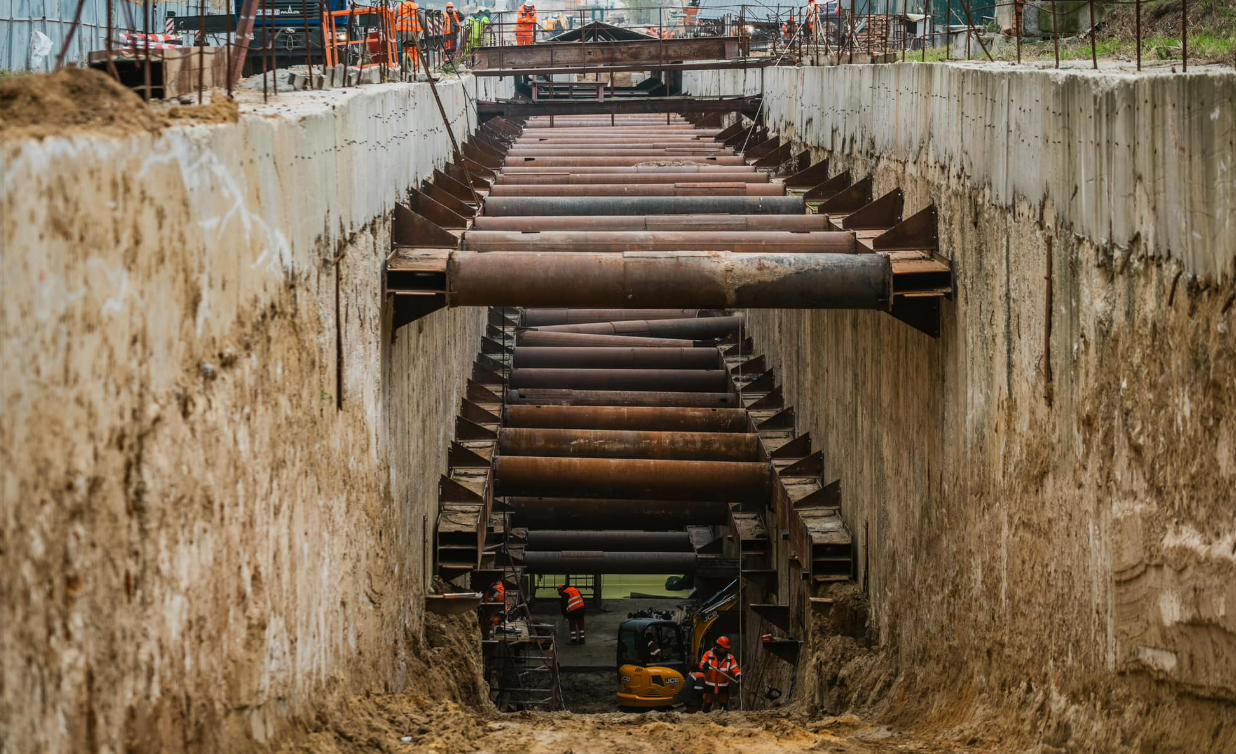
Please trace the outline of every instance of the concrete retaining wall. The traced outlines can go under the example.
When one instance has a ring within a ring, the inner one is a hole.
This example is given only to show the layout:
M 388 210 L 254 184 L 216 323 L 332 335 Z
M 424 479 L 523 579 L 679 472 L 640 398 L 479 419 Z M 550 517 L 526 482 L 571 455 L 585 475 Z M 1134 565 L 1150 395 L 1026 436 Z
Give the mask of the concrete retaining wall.
M 129 138 L 73 137 L 3 145 L 3 418 L 0 424 L 3 506 L 0 512 L 0 721 L 5 751 L 242 751 L 287 731 L 292 721 L 349 694 L 404 688 L 418 655 L 437 488 L 460 395 L 485 324 L 481 309 L 442 310 L 392 335 L 380 274 L 389 248 L 389 213 L 411 185 L 448 159 L 449 142 L 427 84 L 282 95 L 266 106 L 245 107 L 238 124 L 179 127 Z M 476 117 L 464 100 L 478 85 L 471 79 L 439 85 L 457 136 L 467 135 Z
M 835 705 L 877 699 L 894 718 L 1005 737 L 1010 730 L 1056 750 L 1226 751 L 1236 747 L 1236 556 L 1236 506 L 1236 350 L 1233 275 L 1236 199 L 1231 170 L 1236 138 L 1236 75 L 1098 76 L 945 65 L 888 65 L 766 71 L 765 93 L 770 125 L 830 162 L 830 173 L 873 174 L 876 196 L 900 186 L 909 213 L 934 201 L 941 213 L 941 250 L 956 265 L 956 296 L 943 307 L 942 335 L 934 340 L 885 315 L 871 312 L 747 312 L 757 351 L 768 351 L 800 424 L 825 452 L 827 474 L 843 481 L 843 514 L 858 539 L 884 664 L 843 667 L 830 646 L 819 647 L 807 671 L 823 700 Z M 690 91 L 715 94 L 749 91 L 753 73 L 690 73 Z

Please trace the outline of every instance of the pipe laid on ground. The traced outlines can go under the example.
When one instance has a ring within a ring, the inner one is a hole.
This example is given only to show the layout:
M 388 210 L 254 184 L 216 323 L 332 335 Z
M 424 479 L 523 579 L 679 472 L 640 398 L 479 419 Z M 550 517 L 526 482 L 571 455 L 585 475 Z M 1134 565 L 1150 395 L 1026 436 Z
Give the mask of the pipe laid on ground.
M 506 428 L 499 429 L 498 451 L 501 456 L 576 457 L 583 458 L 619 458 L 751 462 L 759 461 L 758 435 L 751 433 L 682 432 L 584 429 L 520 428 Z
M 732 408 L 740 405 L 738 394 L 729 392 L 715 393 L 660 391 L 606 390 L 577 390 L 565 389 L 526 388 L 522 389 L 507 389 L 505 403 L 509 405 L 545 405 L 641 407 L 671 407 Z
M 666 529 L 697 525 L 725 525 L 728 520 L 729 503 L 719 501 L 590 499 L 547 497 L 509 497 L 506 504 L 511 511 L 513 525 L 524 527 L 552 527 L 556 529 L 586 529 L 609 528 L 638 529 L 643 528 Z
M 891 267 L 888 257 L 878 254 L 760 254 L 692 251 L 676 252 L 574 253 L 570 252 L 453 252 L 447 264 L 448 302 L 452 306 L 608 307 L 656 308 L 670 304 L 695 308 L 887 309 L 891 296 Z
M 682 531 L 656 531 L 652 532 L 595 530 L 589 531 L 550 529 L 529 529 L 525 536 L 527 544 L 526 552 L 577 550 L 597 550 L 615 552 L 694 552 L 689 535 Z
M 489 197 L 587 197 L 642 196 L 782 196 L 786 193 L 783 184 L 744 182 L 675 182 L 671 183 L 637 184 L 559 184 L 537 185 L 500 184 L 491 186 Z
M 685 348 L 543 347 L 545 348 L 518 346 L 513 351 L 512 366 L 517 369 L 526 368 L 578 368 L 597 369 L 606 368 L 629 369 L 718 369 L 723 367 L 720 353 L 715 347 Z
M 756 503 L 767 503 L 771 488 L 770 464 L 754 462 L 702 461 L 514 456 L 499 456 L 495 462 L 495 493 L 500 496 L 525 496 L 703 500 Z
M 828 215 L 812 214 L 794 215 L 681 215 L 493 217 L 481 215 L 474 218 L 472 229 L 476 231 L 506 231 L 529 232 L 562 231 L 620 231 L 625 232 L 648 231 L 662 232 L 675 231 L 722 232 L 785 231 L 796 232 L 828 231 Z
M 641 309 L 552 308 L 527 308 L 520 311 L 519 321 L 522 326 L 529 327 L 564 324 L 577 324 L 606 321 L 625 320 L 636 318 L 649 320 L 654 319 L 675 319 L 699 316 L 699 309 Z
M 713 343 L 680 339 L 594 335 L 588 334 L 544 332 L 536 330 L 527 330 L 516 334 L 516 344 L 532 347 L 616 347 L 620 348 L 639 347 L 674 348 L 713 346 Z
M 617 390 L 691 392 L 724 392 L 729 388 L 728 372 L 723 369 L 704 370 L 700 369 L 583 369 L 561 368 L 517 368 L 510 371 L 507 384 L 512 388 L 539 388 L 585 390 Z
M 620 406 L 563 406 L 541 405 L 508 405 L 503 408 L 504 426 L 513 428 L 581 429 L 633 430 L 638 431 L 727 433 L 732 432 L 746 432 L 748 428 L 747 415 L 744 409 Z
M 778 196 L 774 197 L 613 197 L 599 198 L 571 197 L 494 197 L 485 199 L 484 213 L 489 216 L 505 216 L 528 217 L 536 216 L 655 215 L 729 214 L 740 215 L 786 214 L 797 215 L 805 213 L 805 206 L 801 196 Z
M 723 337 L 737 331 L 742 323 L 742 317 L 735 315 L 726 316 L 673 319 L 641 320 L 624 320 L 576 324 L 550 325 L 537 328 L 540 332 L 568 332 L 603 335 L 627 335 L 705 340 Z
M 817 231 L 800 233 L 784 231 L 722 232 L 688 231 L 546 231 L 528 232 L 469 230 L 463 234 L 462 249 L 481 252 L 505 251 L 516 252 L 574 252 L 683 251 L 726 251 L 738 253 L 814 253 L 853 254 L 859 250 L 854 233 L 847 231 Z
M 525 555 L 526 571 L 532 574 L 594 573 L 607 574 L 690 574 L 697 570 L 695 553 L 665 552 L 661 553 L 641 552 L 560 551 L 527 551 Z

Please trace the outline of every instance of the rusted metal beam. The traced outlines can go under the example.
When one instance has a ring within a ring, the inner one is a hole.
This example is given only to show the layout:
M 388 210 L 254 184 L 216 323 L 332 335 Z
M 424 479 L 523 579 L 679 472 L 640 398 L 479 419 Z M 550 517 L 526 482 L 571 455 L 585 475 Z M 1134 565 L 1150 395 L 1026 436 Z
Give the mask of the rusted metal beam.
M 705 174 L 718 172 L 729 173 L 755 173 L 754 166 L 721 166 L 692 163 L 693 164 L 628 166 L 589 166 L 552 168 L 540 167 L 504 167 L 502 176 L 562 174 L 563 175 L 592 175 L 615 174 L 626 176 L 636 174 L 656 174 L 665 173 L 687 175 Z M 619 183 L 625 179 L 616 179 Z
M 495 463 L 495 494 L 502 496 L 523 496 L 704 500 L 755 503 L 766 503 L 771 489 L 771 467 L 768 463 L 740 462 L 510 456 L 499 456 Z
M 519 324 L 526 327 L 533 327 L 566 324 L 577 324 L 623 320 L 629 320 L 636 317 L 647 320 L 658 319 L 676 319 L 700 316 L 700 309 L 635 309 L 617 308 L 613 309 L 565 308 L 522 309 L 519 315 Z
M 707 344 L 683 339 L 615 336 L 569 333 L 544 332 L 536 330 L 528 330 L 517 334 L 517 344 L 535 347 L 612 347 L 623 348 L 636 347 L 679 348 L 697 346 Z
M 547 529 L 530 529 L 525 534 L 527 552 L 574 550 L 596 550 L 616 552 L 694 552 L 688 533 L 684 531 L 653 531 L 649 532 L 596 530 L 590 531 Z
M 703 308 L 887 309 L 891 297 L 891 264 L 882 254 L 738 254 L 727 252 L 637 252 L 592 254 L 564 252 L 452 252 L 447 262 L 448 303 L 453 306 L 622 306 L 654 308 L 668 303 Z
M 552 527 L 556 529 L 586 529 L 609 528 L 638 529 L 642 528 L 669 529 L 695 525 L 721 525 L 727 522 L 729 506 L 726 502 L 712 501 L 601 499 L 556 498 L 552 497 L 511 497 L 506 500 L 514 525 L 526 527 Z
M 619 197 L 597 198 L 567 197 L 495 197 L 487 199 L 484 213 L 489 216 L 579 216 L 727 214 L 739 215 L 789 214 L 796 215 L 803 214 L 805 205 L 801 197 L 791 196 L 772 197 Z
M 616 406 L 577 406 L 509 405 L 503 408 L 504 426 L 524 428 L 589 429 L 702 432 L 718 433 L 747 431 L 747 413 L 741 409 Z
M 567 172 L 569 168 L 557 169 L 547 169 L 541 173 L 514 174 L 501 176 L 495 186 L 570 185 L 580 185 L 585 186 L 619 184 L 629 185 L 644 184 L 712 183 L 747 183 L 766 184 L 769 180 L 767 174 L 754 172 L 661 173 L 597 174 L 579 174 Z
M 526 571 L 533 574 L 593 573 L 608 574 L 637 574 L 694 573 L 697 569 L 696 554 L 683 552 L 610 552 L 590 551 L 533 551 L 525 553 Z
M 611 156 L 563 156 L 559 157 L 537 156 L 513 156 L 504 158 L 501 164 L 491 167 L 540 167 L 635 166 L 660 160 L 672 159 L 676 162 L 688 162 L 713 165 L 732 166 L 743 164 L 742 158 L 734 155 L 716 155 L 710 156 L 676 155 L 672 157 L 651 155 L 645 156 L 613 155 Z
M 740 232 L 773 231 L 808 232 L 829 230 L 828 218 L 821 215 L 804 214 L 800 215 L 684 215 L 498 217 L 478 216 L 473 221 L 473 231 L 516 231 L 533 232 L 556 231 L 658 231 Z
M 688 369 L 580 369 L 558 368 L 515 368 L 509 373 L 507 385 L 512 388 L 554 388 L 578 390 L 638 390 L 694 392 L 725 392 L 729 385 L 727 371 L 719 369 L 710 370 Z
M 642 369 L 719 369 L 721 364 L 720 355 L 716 348 L 676 348 L 548 347 L 542 348 L 517 346 L 514 352 L 512 363 L 514 368 L 566 368 L 570 367 L 596 369 L 601 368 Z
M 499 431 L 498 448 L 502 456 L 574 457 L 583 458 L 628 458 L 715 461 L 754 462 L 759 461 L 759 441 L 756 433 L 732 433 L 542 428 L 503 428 Z
M 505 393 L 505 403 L 509 405 L 558 405 L 581 406 L 732 408 L 739 405 L 737 393 L 725 392 L 711 393 L 660 391 L 540 389 L 526 389 L 508 389 Z
M 562 42 L 510 47 L 481 46 L 475 50 L 473 70 L 516 67 L 549 67 L 557 65 L 597 65 L 631 63 L 663 63 L 668 61 L 727 60 L 738 57 L 740 50 L 740 40 L 736 36 L 662 40 L 656 39 L 625 41 L 592 42 L 584 44 Z
M 549 325 L 539 328 L 539 331 L 584 333 L 606 335 L 623 335 L 693 339 L 713 339 L 722 337 L 738 331 L 743 320 L 739 315 L 712 317 L 695 317 L 676 319 L 630 320 L 614 320 L 602 322 L 556 325 Z
M 496 115 L 512 117 L 536 113 L 544 113 L 559 116 L 576 114 L 669 113 L 702 112 L 737 112 L 753 114 L 759 110 L 760 97 L 707 98 L 687 97 L 643 97 L 619 100 L 613 99 L 602 101 L 591 100 L 526 102 L 504 101 L 499 102 L 481 101 L 476 103 L 478 114 L 482 119 Z M 481 75 L 509 75 L 497 71 L 487 72 L 473 71 Z
M 655 184 L 607 184 L 575 185 L 571 184 L 527 185 L 499 184 L 491 186 L 490 197 L 610 197 L 715 196 L 784 196 L 784 189 L 780 184 L 748 182 L 702 182 L 680 181 L 671 183 Z
M 849 254 L 858 252 L 854 234 L 850 232 L 819 231 L 807 232 L 769 231 L 589 231 L 546 231 L 526 232 L 504 231 L 469 231 L 464 234 L 462 248 L 473 251 L 606 252 L 651 251 L 726 251 L 740 253 L 820 253 Z

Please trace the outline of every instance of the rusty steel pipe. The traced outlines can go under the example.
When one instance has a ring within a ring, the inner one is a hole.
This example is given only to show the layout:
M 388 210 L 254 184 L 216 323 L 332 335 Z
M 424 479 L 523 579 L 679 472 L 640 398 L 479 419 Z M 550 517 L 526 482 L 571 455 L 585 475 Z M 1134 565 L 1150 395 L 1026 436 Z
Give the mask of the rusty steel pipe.
M 738 394 L 729 392 L 713 393 L 658 391 L 584 390 L 555 389 L 508 389 L 505 393 L 505 403 L 509 405 L 547 405 L 645 407 L 670 407 L 731 408 L 739 405 Z
M 568 184 L 534 185 L 499 184 L 491 186 L 489 197 L 595 197 L 628 196 L 640 197 L 681 196 L 784 196 L 785 190 L 783 184 L 745 182 L 678 182 L 662 184 L 603 184 L 581 185 Z
M 688 145 L 702 145 L 716 147 L 722 143 L 710 137 L 701 137 L 691 133 L 684 132 L 680 134 L 671 134 L 628 136 L 617 140 L 611 135 L 605 134 L 591 136 L 543 136 L 521 137 L 512 142 L 513 147 L 530 147 L 544 145 L 554 145 L 566 147 L 604 145 L 608 144 L 631 145 L 653 144 Z
M 714 501 L 591 499 L 540 497 L 509 497 L 506 502 L 512 513 L 512 524 L 523 527 L 552 527 L 556 529 L 586 529 L 609 528 L 638 529 L 645 525 L 663 529 L 678 528 L 693 525 L 723 525 L 728 522 L 729 503 Z
M 759 461 L 758 435 L 751 433 L 725 433 L 540 428 L 503 428 L 499 430 L 498 451 L 501 456 L 573 457 L 586 458 L 619 458 L 751 462 Z
M 783 214 L 799 215 L 804 213 L 805 205 L 801 196 L 779 196 L 775 197 L 504 197 L 486 198 L 483 212 L 489 216 L 604 216 L 721 214 L 746 215 Z
M 473 221 L 473 231 L 503 231 L 534 232 L 557 231 L 620 231 L 625 232 L 648 231 L 662 232 L 673 231 L 730 232 L 781 231 L 801 232 L 828 231 L 828 215 L 803 214 L 799 215 L 683 215 L 499 217 L 477 216 Z
M 606 309 L 570 308 L 546 309 L 528 308 L 520 311 L 519 321 L 522 326 L 529 327 L 564 324 L 577 324 L 631 319 L 637 317 L 641 319 L 676 319 L 700 316 L 700 309 L 628 309 L 622 308 Z
M 586 368 L 590 369 L 609 368 L 634 369 L 719 369 L 722 365 L 720 353 L 716 348 L 646 348 L 632 347 L 624 348 L 602 347 L 529 347 L 519 346 L 514 349 L 512 364 L 515 369 L 530 368 Z
M 667 304 L 704 308 L 887 309 L 891 298 L 891 267 L 888 257 L 878 254 L 754 254 L 715 252 L 627 252 L 623 253 L 521 252 L 452 252 L 447 263 L 448 303 L 452 306 L 627 306 L 635 308 L 656 308 Z
M 619 348 L 638 347 L 661 348 L 681 348 L 716 345 L 711 343 L 681 339 L 595 335 L 574 333 L 543 332 L 535 330 L 528 330 L 517 333 L 516 344 L 534 347 L 615 347 Z
M 510 371 L 507 384 L 512 388 L 552 388 L 578 390 L 635 390 L 689 392 L 724 392 L 729 388 L 728 371 L 723 369 L 704 370 L 694 369 L 601 369 L 541 368 L 517 368 Z
M 697 571 L 696 554 L 683 552 L 612 552 L 590 551 L 525 551 L 526 572 L 533 574 L 595 573 L 604 574 L 689 574 Z
M 504 251 L 517 252 L 581 252 L 674 251 L 726 251 L 738 253 L 816 253 L 849 254 L 859 251 L 853 231 L 818 231 L 801 233 L 782 231 L 747 232 L 739 231 L 703 232 L 659 231 L 543 231 L 529 232 L 499 231 L 468 231 L 464 233 L 462 248 L 480 252 Z
M 616 320 L 604 322 L 558 325 L 548 325 L 537 329 L 541 331 L 581 333 L 603 335 L 625 335 L 703 340 L 723 337 L 737 331 L 742 324 L 742 317 L 737 315 L 725 316 L 651 320 Z
M 496 495 L 507 496 L 711 500 L 762 504 L 767 502 L 771 488 L 770 463 L 741 462 L 512 456 L 500 456 L 496 459 L 494 475 Z
M 595 530 L 591 531 L 548 529 L 530 529 L 525 533 L 526 552 L 537 552 L 571 550 L 596 550 L 616 552 L 694 552 L 688 533 L 684 531 L 659 531 L 651 532 Z
M 580 156 L 584 157 L 611 154 L 618 156 L 642 153 L 660 153 L 671 152 L 717 154 L 735 154 L 732 150 L 715 143 L 691 142 L 674 143 L 656 142 L 628 144 L 608 144 L 599 142 L 594 145 L 559 145 L 551 143 L 522 145 L 518 144 L 510 146 L 505 156 Z
M 612 174 L 536 173 L 524 174 L 500 175 L 494 186 L 567 185 L 602 185 L 618 183 L 628 185 L 691 183 L 768 183 L 769 179 L 768 174 L 751 172 L 736 172 L 715 172 L 688 174 L 680 173 L 635 173 L 619 175 Z
M 630 175 L 635 174 L 658 174 L 663 173 L 696 174 L 720 172 L 757 172 L 752 165 L 731 166 L 692 164 L 690 165 L 660 166 L 608 166 L 557 168 L 533 167 L 505 167 L 502 171 L 503 176 L 551 174 L 573 175 L 592 174 L 602 175 L 609 174 Z
M 504 426 L 515 428 L 576 429 L 599 429 L 674 432 L 704 432 L 713 433 L 746 432 L 748 428 L 747 413 L 741 409 L 624 406 L 578 406 L 508 405 L 503 408 Z
M 627 166 L 636 166 L 651 162 L 672 161 L 728 166 L 745 164 L 742 157 L 730 155 L 706 156 L 675 155 L 671 157 L 641 156 L 549 157 L 507 157 L 503 159 L 503 166 L 546 167 Z

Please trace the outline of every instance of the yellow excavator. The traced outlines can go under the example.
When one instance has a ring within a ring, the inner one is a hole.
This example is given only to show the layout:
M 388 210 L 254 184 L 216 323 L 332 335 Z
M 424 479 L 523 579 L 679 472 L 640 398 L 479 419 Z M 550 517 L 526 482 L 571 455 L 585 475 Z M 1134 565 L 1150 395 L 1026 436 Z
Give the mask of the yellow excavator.
M 632 617 L 619 626 L 617 649 L 617 663 L 620 687 L 617 697 L 619 707 L 635 709 L 653 709 L 673 706 L 678 693 L 683 687 L 685 677 L 696 664 L 704 649 L 722 635 L 728 635 L 736 625 L 739 590 L 737 580 L 714 595 L 680 622 L 656 615 Z M 658 657 L 650 657 L 651 646 L 660 651 Z

